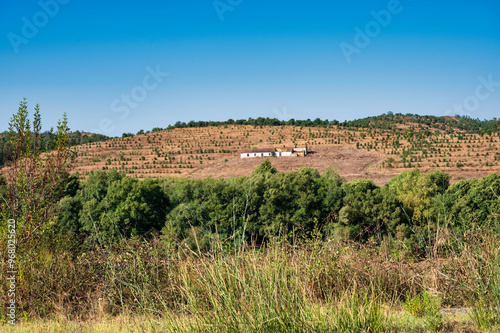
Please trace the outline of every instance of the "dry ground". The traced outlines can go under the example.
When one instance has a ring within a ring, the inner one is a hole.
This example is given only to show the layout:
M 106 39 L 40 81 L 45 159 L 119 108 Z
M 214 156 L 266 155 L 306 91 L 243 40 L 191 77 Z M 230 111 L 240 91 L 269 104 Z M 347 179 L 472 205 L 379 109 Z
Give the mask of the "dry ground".
M 174 175 L 195 178 L 248 176 L 262 162 L 262 158 L 240 159 L 239 152 L 243 149 L 286 146 L 290 147 L 307 145 L 313 153 L 305 157 L 292 157 L 270 158 L 272 164 L 280 172 L 297 170 L 302 167 L 316 168 L 321 173 L 327 166 L 336 169 L 348 180 L 359 178 L 372 179 L 377 185 L 383 185 L 391 178 L 404 171 L 417 167 L 425 171 L 438 169 L 450 173 L 453 182 L 463 178 L 481 177 L 500 170 L 499 138 L 496 134 L 483 136 L 460 132 L 450 133 L 434 130 L 432 136 L 418 137 L 420 129 L 408 125 L 389 130 L 326 128 L 314 128 L 286 126 L 265 126 L 232 125 L 215 127 L 175 129 L 141 135 L 130 138 L 118 138 L 107 141 L 77 146 L 78 158 L 75 171 L 86 177 L 89 171 L 115 168 L 129 176 L 140 178 L 153 178 Z

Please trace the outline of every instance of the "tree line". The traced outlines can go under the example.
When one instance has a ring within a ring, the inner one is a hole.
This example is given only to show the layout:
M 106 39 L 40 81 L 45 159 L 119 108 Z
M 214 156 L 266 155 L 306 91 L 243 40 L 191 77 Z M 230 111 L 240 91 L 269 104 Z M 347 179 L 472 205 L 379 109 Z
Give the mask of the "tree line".
M 77 130 L 77 131 L 68 134 L 68 142 L 69 146 L 75 146 L 95 142 L 106 141 L 110 137 L 100 134 L 91 134 L 83 133 Z M 9 132 L 7 131 L 0 133 L 0 168 L 12 161 L 12 143 L 9 139 Z M 52 151 L 56 145 L 57 135 L 52 129 L 39 134 L 40 137 L 37 143 L 39 149 L 44 152 Z
M 304 168 L 293 172 L 279 173 L 267 159 L 248 177 L 224 179 L 215 178 L 195 179 L 171 178 L 139 180 L 125 177 L 115 170 L 93 172 L 85 182 L 80 182 L 74 177 L 68 182 L 65 193 L 58 205 L 58 212 L 55 222 L 60 233 L 77 235 L 87 240 L 106 239 L 112 242 L 121 238 L 159 232 L 168 240 L 175 242 L 184 241 L 193 246 L 206 246 L 214 239 L 230 243 L 254 241 L 261 243 L 276 236 L 286 234 L 308 238 L 314 230 L 320 229 L 326 237 L 340 237 L 353 240 L 378 242 L 388 236 L 398 239 L 411 247 L 418 247 L 418 234 L 431 233 L 439 223 L 445 223 L 454 228 L 465 228 L 494 221 L 500 212 L 500 176 L 495 173 L 480 179 L 462 180 L 450 186 L 450 175 L 440 171 L 424 173 L 417 169 L 405 172 L 394 178 L 381 188 L 371 181 L 362 179 L 346 182 L 335 170 L 327 169 L 322 175 L 316 169 Z
M 438 117 L 429 115 L 421 116 L 414 114 L 405 114 L 388 112 L 388 114 L 341 122 L 337 120 L 323 120 L 319 118 L 314 119 L 298 120 L 293 119 L 285 120 L 280 120 L 276 118 L 263 117 L 233 120 L 229 119 L 225 121 L 193 121 L 185 122 L 177 121 L 176 123 L 165 128 L 156 127 L 149 131 L 140 130 L 136 134 L 138 135 L 178 128 L 191 128 L 234 125 L 269 126 L 288 126 L 311 127 L 318 127 L 337 126 L 345 128 L 386 129 L 391 129 L 397 124 L 403 124 L 414 123 L 427 126 L 431 128 L 446 130 L 453 132 L 456 129 L 468 131 L 472 133 L 479 133 L 488 134 L 495 133 L 500 131 L 500 122 L 495 118 L 492 120 L 484 120 L 474 119 L 467 116 L 443 117 Z M 123 133 L 122 137 L 133 137 L 134 133 Z
M 461 130 L 471 133 L 492 135 L 490 134 L 500 132 L 500 123 L 495 117 L 491 120 L 484 120 L 476 119 L 466 116 L 455 115 L 454 117 L 440 117 L 429 115 L 422 116 L 410 113 L 406 114 L 388 112 L 390 113 L 343 122 L 338 125 L 350 128 L 366 128 L 389 129 L 393 129 L 395 124 L 416 124 L 420 126 L 426 126 L 430 128 L 438 129 L 450 132 Z

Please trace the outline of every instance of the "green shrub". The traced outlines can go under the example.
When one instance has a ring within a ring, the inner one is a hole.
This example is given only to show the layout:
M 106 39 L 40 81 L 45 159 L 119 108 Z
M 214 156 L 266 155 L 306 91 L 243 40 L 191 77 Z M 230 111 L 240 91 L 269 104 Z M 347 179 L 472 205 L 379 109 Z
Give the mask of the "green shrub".
M 424 319 L 432 331 L 437 331 L 441 330 L 442 326 L 442 314 L 440 313 L 441 305 L 441 298 L 431 296 L 427 291 L 422 294 L 416 296 L 411 299 L 407 293 L 407 300 L 403 303 L 403 307 L 405 311 L 417 317 Z

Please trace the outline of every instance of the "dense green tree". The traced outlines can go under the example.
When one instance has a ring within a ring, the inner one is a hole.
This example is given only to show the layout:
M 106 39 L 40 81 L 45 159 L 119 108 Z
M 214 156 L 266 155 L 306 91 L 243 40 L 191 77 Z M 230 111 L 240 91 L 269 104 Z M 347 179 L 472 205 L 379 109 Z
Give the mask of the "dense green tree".
M 340 209 L 339 216 L 339 221 L 335 226 L 334 232 L 338 235 L 362 240 L 375 236 L 380 240 L 384 235 L 391 234 L 396 234 L 398 225 L 404 224 L 404 216 L 400 203 L 392 192 L 387 188 L 380 188 L 371 181 L 362 179 L 345 183 L 342 187 L 345 193 L 343 200 L 344 206 Z
M 264 174 L 273 174 L 277 173 L 277 170 L 273 167 L 272 166 L 270 161 L 268 160 L 270 159 L 267 159 L 255 169 L 254 172 L 255 175 Z
M 79 234 L 81 230 L 81 224 L 79 220 L 79 215 L 83 207 L 82 200 L 81 196 L 65 196 L 59 201 L 58 206 L 58 214 L 57 219 L 58 227 L 59 231 L 63 234 L 70 233 L 75 234 Z
M 149 179 L 140 182 L 134 178 L 125 178 L 111 184 L 105 197 L 101 204 L 104 208 L 105 213 L 100 216 L 99 229 L 115 239 L 121 236 L 142 235 L 153 230 L 159 230 L 163 227 L 166 214 L 170 208 L 169 200 L 156 181 Z
M 345 195 L 342 185 L 345 181 L 339 174 L 337 171 L 330 168 L 326 168 L 323 175 L 316 181 L 319 183 L 318 194 L 319 199 L 322 200 L 322 205 L 321 203 L 324 219 L 324 224 L 328 226 L 335 222 L 338 222 L 338 214 L 343 205 L 343 199 Z
M 191 180 L 185 179 L 177 181 L 170 187 L 169 192 L 175 207 L 167 216 L 166 227 L 163 232 L 179 238 L 187 237 L 193 227 L 200 227 L 207 235 L 216 234 L 221 238 L 225 239 L 229 237 L 242 237 L 245 228 L 245 224 L 249 219 L 252 204 L 247 201 L 252 201 L 251 194 L 247 191 L 250 181 L 245 177 L 228 180 L 220 179 L 214 179 L 209 177 L 204 180 Z
M 390 180 L 387 185 L 390 191 L 394 193 L 397 199 L 403 203 L 406 212 L 415 225 L 422 226 L 427 224 L 430 216 L 430 210 L 434 196 L 439 193 L 444 193 L 449 185 L 450 176 L 444 172 L 438 171 L 430 172 L 424 175 L 418 168 L 413 170 L 401 173 L 400 175 Z
M 314 227 L 314 222 L 320 219 L 322 211 L 321 200 L 318 196 L 318 191 L 320 184 L 317 180 L 321 177 L 316 169 L 302 168 L 295 172 L 280 173 L 268 178 L 265 183 L 266 191 L 265 189 L 263 203 L 259 210 L 260 214 L 258 225 L 261 225 L 260 234 L 267 236 L 277 235 L 279 232 L 300 231 L 307 233 Z
M 92 172 L 84 183 L 76 189 L 76 195 L 70 196 L 74 192 L 76 187 L 72 179 L 67 185 L 67 196 L 62 199 L 59 204 L 58 224 L 60 231 L 65 232 L 71 231 L 77 233 L 85 231 L 89 232 L 93 231 L 92 225 L 102 213 L 103 208 L 100 204 L 107 194 L 108 189 L 113 182 L 121 180 L 124 176 L 118 173 L 114 168 L 108 172 L 102 171 Z M 87 227 L 82 229 L 83 224 Z
M 133 235 L 143 235 L 153 230 L 160 230 L 164 226 L 165 216 L 171 208 L 170 201 L 167 195 L 160 185 L 158 181 L 149 179 L 142 181 L 132 178 L 126 178 L 114 170 L 110 172 L 98 172 L 91 174 L 89 178 L 77 192 L 76 197 L 66 196 L 59 203 L 60 211 L 58 220 L 60 232 L 83 233 L 87 235 L 98 236 L 100 240 L 108 240 L 113 241 Z
M 451 222 L 456 225 L 467 226 L 486 223 L 491 220 L 496 221 L 500 213 L 500 174 L 494 173 L 480 179 L 461 180 L 453 185 L 446 191 L 445 198 L 446 207 L 449 212 Z

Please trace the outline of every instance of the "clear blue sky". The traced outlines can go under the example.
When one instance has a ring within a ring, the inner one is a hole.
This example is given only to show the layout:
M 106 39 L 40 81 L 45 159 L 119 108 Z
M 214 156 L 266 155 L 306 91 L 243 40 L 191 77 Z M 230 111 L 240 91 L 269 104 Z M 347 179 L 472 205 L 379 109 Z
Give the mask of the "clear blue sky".
M 484 120 L 500 115 L 500 4 L 499 0 L 453 1 L 408 0 L 394 1 L 303 1 L 221 0 L 105 1 L 51 0 L 38 2 L 29 0 L 12 1 L 0 0 L 0 131 L 6 130 L 11 115 L 16 112 L 21 98 L 27 97 L 31 110 L 36 103 L 41 104 L 42 118 L 46 130 L 55 124 L 63 112 L 67 112 L 72 130 L 100 131 L 111 136 L 166 126 L 177 121 L 235 119 L 261 116 L 288 119 L 322 118 L 344 120 L 392 112 L 440 115 L 459 113 Z

